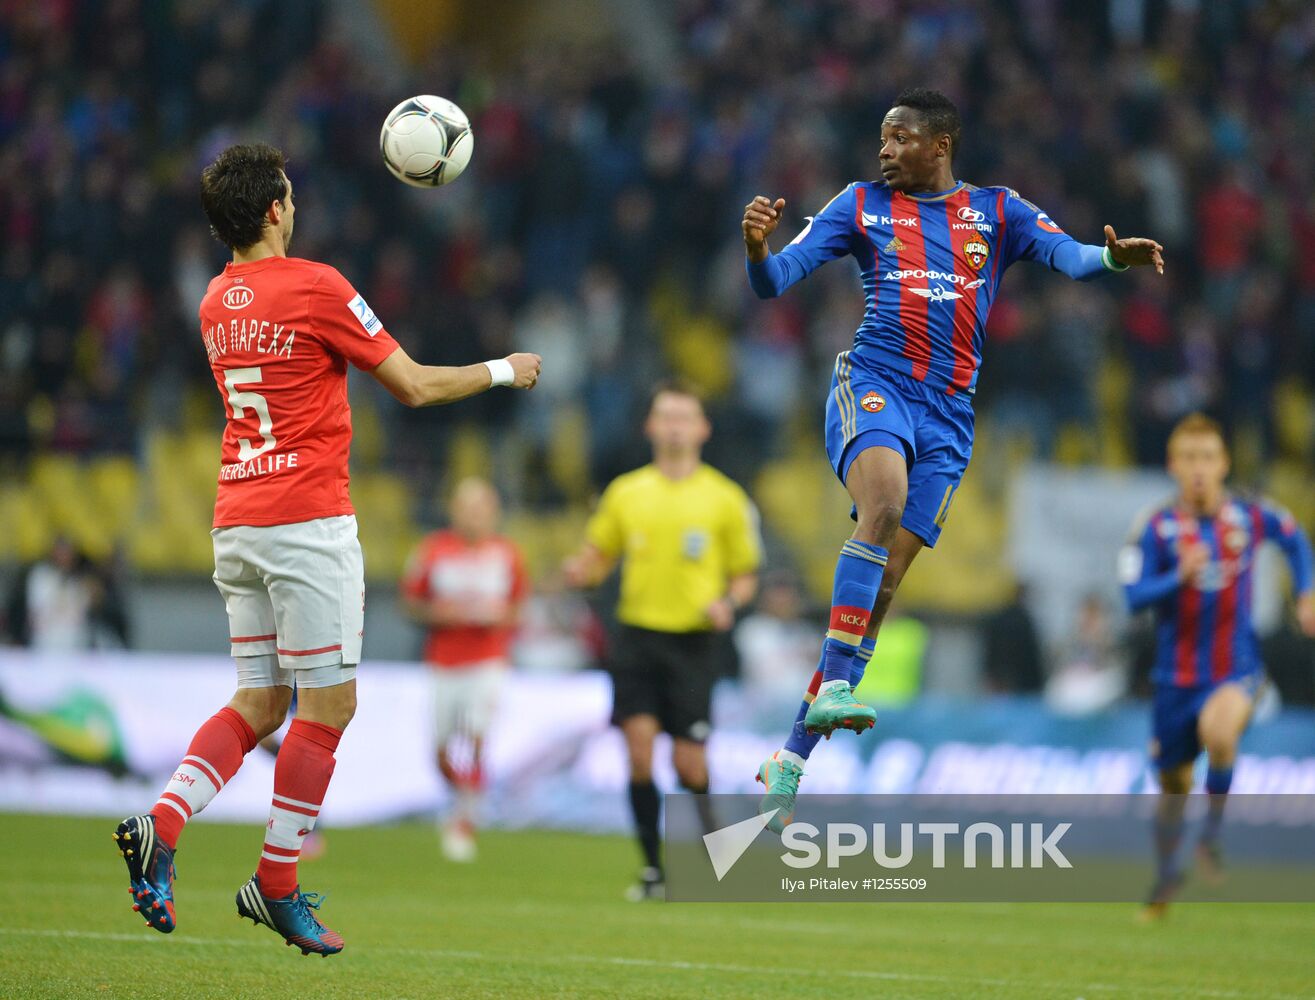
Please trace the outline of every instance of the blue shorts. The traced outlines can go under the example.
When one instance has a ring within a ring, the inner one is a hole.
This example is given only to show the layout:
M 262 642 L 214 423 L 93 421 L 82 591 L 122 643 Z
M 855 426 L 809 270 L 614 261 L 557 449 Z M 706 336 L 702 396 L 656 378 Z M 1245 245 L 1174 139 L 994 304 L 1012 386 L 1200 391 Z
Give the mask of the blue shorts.
M 950 395 L 900 373 L 883 368 L 857 367 L 849 351 L 838 355 L 826 412 L 826 448 L 833 469 L 843 484 L 855 457 L 871 445 L 890 445 L 892 436 L 902 444 L 908 467 L 908 493 L 900 525 L 934 547 L 948 515 L 952 500 L 969 462 L 973 442 L 974 412 L 968 395 Z
M 1198 727 L 1200 714 L 1211 695 L 1225 684 L 1237 684 L 1254 700 L 1263 676 L 1256 672 L 1245 676 L 1232 678 L 1216 684 L 1206 684 L 1191 686 L 1178 686 L 1170 684 L 1156 684 L 1153 696 L 1153 738 L 1150 750 L 1151 760 L 1158 770 L 1167 770 L 1195 760 L 1201 751 Z

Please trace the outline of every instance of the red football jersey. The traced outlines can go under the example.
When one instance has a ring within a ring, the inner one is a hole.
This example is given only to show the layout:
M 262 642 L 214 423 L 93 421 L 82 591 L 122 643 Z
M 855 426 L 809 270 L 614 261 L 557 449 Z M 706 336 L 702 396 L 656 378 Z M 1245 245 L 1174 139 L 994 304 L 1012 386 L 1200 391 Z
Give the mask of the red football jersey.
M 472 544 L 454 532 L 438 531 L 424 538 L 409 563 L 401 585 L 404 594 L 420 600 L 444 600 L 457 602 L 472 608 L 484 607 L 495 613 L 522 602 L 528 593 L 528 581 L 519 549 L 508 539 L 498 536 Z M 515 630 L 507 627 L 471 624 L 431 628 L 426 637 L 424 657 L 427 662 L 442 667 L 459 667 L 490 660 L 507 659 Z
M 249 263 L 230 263 L 210 283 L 199 309 L 202 338 L 228 417 L 224 434 L 214 526 L 284 524 L 353 513 L 349 495 L 348 461 L 352 423 L 347 395 L 346 362 L 368 371 L 380 365 L 398 346 L 350 283 L 334 267 L 302 259 L 273 256 Z

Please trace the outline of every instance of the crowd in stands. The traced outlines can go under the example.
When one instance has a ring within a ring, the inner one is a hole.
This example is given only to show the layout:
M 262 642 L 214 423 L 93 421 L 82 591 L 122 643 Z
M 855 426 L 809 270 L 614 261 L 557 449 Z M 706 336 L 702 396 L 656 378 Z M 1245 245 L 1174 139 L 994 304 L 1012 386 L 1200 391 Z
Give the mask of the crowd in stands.
M 533 395 L 489 394 L 455 408 L 407 412 L 362 379 L 353 406 L 382 427 L 378 459 L 429 497 L 465 427 L 496 444 L 494 474 L 514 506 L 542 509 L 584 503 L 599 484 L 644 460 L 637 415 L 656 376 L 679 373 L 705 389 L 716 427 L 707 458 L 746 484 L 764 460 L 820 444 L 821 412 L 833 357 L 849 343 L 863 304 L 851 264 L 830 265 L 781 301 L 757 302 L 745 280 L 738 218 L 756 192 L 787 199 L 780 245 L 849 180 L 875 176 L 880 118 L 904 85 L 934 86 L 958 101 L 965 123 L 955 174 L 980 185 L 1012 185 L 1082 242 L 1100 242 L 1103 223 L 1166 245 L 1166 276 L 1133 273 L 1082 286 L 1028 264 L 1013 269 L 991 318 L 977 402 L 981 420 L 1045 458 L 1076 441 L 1078 460 L 1158 465 L 1169 425 L 1194 408 L 1215 413 L 1257 461 L 1312 458 L 1309 393 L 1315 388 L 1315 6 L 1224 0 L 691 0 L 655 5 L 647 39 L 572 40 L 570 31 L 510 50 L 469 37 L 436 46 L 421 63 L 384 74 L 337 23 L 331 6 L 314 0 L 52 1 L 0 4 L 0 467 L 16 474 L 38 453 L 145 455 L 148 434 L 200 409 L 217 428 L 222 416 L 195 326 L 196 303 L 228 254 L 208 234 L 198 200 L 198 172 L 227 143 L 263 139 L 285 149 L 300 208 L 292 253 L 338 265 L 408 351 L 425 363 L 467 363 L 521 349 L 545 355 L 544 377 Z M 470 171 L 444 191 L 415 191 L 396 182 L 378 161 L 378 125 L 404 95 L 450 95 L 472 115 L 477 142 Z
M 453 95 L 474 117 L 478 150 L 468 177 L 442 193 L 408 191 L 378 164 L 377 126 L 395 98 L 319 3 L 262 0 L 241 4 L 64 1 L 0 5 L 0 447 L 10 457 L 50 448 L 79 453 L 135 450 L 144 431 L 173 414 L 181 394 L 209 380 L 193 329 L 196 302 L 225 254 L 207 235 L 196 197 L 198 169 L 228 141 L 262 137 L 285 147 L 303 208 L 293 252 L 338 263 L 408 348 L 428 362 L 463 362 L 517 347 L 549 357 L 540 393 L 520 401 L 494 396 L 459 413 L 389 414 L 391 460 L 437 466 L 454 420 L 499 421 L 525 439 L 530 460 L 546 460 L 554 435 L 572 433 L 586 453 L 589 484 L 635 462 L 633 412 L 656 371 L 676 369 L 705 386 L 723 431 L 711 457 L 737 468 L 787 446 L 796 427 L 813 428 L 833 354 L 849 340 L 861 300 L 848 267 L 837 265 L 782 302 L 754 302 L 741 272 L 740 207 L 756 191 L 785 196 L 789 231 L 851 179 L 873 176 L 880 116 L 901 84 L 930 83 L 958 100 L 966 121 L 957 173 L 977 183 L 1014 185 L 1080 239 L 1098 242 L 1102 224 L 1159 238 L 1171 263 L 1163 281 L 1140 273 L 1087 288 L 1020 266 L 993 314 L 978 406 L 1049 452 L 1057 426 L 1093 426 L 1100 378 L 1112 360 L 1126 365 L 1126 436 L 1136 461 L 1157 462 L 1166 425 L 1191 408 L 1209 408 L 1274 450 L 1274 385 L 1283 376 L 1315 382 L 1315 10 L 1228 0 L 898 2 L 685 0 L 651 41 L 674 62 L 658 74 L 629 46 L 552 40 L 495 60 L 476 44 L 439 47 L 402 88 Z M 551 502 L 583 484 L 529 476 L 517 485 L 525 502 Z

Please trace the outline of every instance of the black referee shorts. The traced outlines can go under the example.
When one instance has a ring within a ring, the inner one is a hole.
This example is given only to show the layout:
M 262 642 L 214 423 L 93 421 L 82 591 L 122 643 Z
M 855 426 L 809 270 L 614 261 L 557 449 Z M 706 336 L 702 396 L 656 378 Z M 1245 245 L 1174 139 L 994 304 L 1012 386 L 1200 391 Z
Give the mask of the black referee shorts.
M 614 691 L 613 722 L 618 725 L 634 715 L 649 714 L 657 717 L 663 730 L 672 736 L 703 743 L 710 733 L 711 693 L 716 680 L 723 672 L 719 658 L 724 646 L 716 632 L 671 633 L 619 625 L 609 666 Z

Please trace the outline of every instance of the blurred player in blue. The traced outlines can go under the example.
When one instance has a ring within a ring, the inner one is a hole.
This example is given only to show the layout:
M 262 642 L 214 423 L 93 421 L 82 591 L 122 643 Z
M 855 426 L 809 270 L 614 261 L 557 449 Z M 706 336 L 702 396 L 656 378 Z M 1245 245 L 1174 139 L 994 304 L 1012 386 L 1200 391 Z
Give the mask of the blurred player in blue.
M 1218 837 L 1239 740 L 1247 725 L 1263 674 L 1251 613 L 1255 554 L 1265 540 L 1278 543 L 1291 568 L 1299 626 L 1306 635 L 1315 637 L 1315 588 L 1310 541 L 1289 513 L 1264 500 L 1253 501 L 1231 496 L 1225 487 L 1230 461 L 1220 425 L 1199 413 L 1184 418 L 1171 433 L 1167 447 L 1168 471 L 1178 484 L 1177 498 L 1141 517 L 1120 557 L 1120 575 L 1131 610 L 1153 609 L 1157 650 L 1152 675 L 1154 690 L 1152 758 L 1158 770 L 1162 794 L 1156 822 L 1157 878 L 1143 916 L 1160 917 L 1183 879 L 1177 860 L 1186 794 L 1191 791 L 1194 765 L 1203 746 L 1209 758 L 1205 782 L 1209 805 L 1197 851 L 1198 864 L 1208 880 L 1221 877 Z
M 767 787 L 761 810 L 777 810 L 769 825 L 778 830 L 790 819 L 804 762 L 820 738 L 841 727 L 859 732 L 875 724 L 875 713 L 851 693 L 873 652 L 877 631 L 901 579 L 922 546 L 935 546 L 972 451 L 973 403 L 987 317 L 1005 270 L 1017 260 L 1037 261 L 1080 281 L 1144 264 L 1163 272 L 1162 246 L 1150 239 L 1121 239 L 1106 225 L 1104 246 L 1080 244 L 1063 232 L 1043 211 L 1006 187 L 979 188 L 954 178 L 952 162 L 960 146 L 961 121 L 953 102 L 938 92 L 914 88 L 899 95 L 881 123 L 880 180 L 854 182 L 834 197 L 782 251 L 772 255 L 767 242 L 782 218 L 785 201 L 758 196 L 745 208 L 742 224 L 750 286 L 760 298 L 775 297 L 830 260 L 853 255 L 858 265 L 867 306 L 852 349 L 838 356 L 826 413 L 826 446 L 831 465 L 853 499 L 856 528 L 841 550 L 835 575 L 829 626 L 820 661 L 785 747 L 762 764 L 757 778 Z

